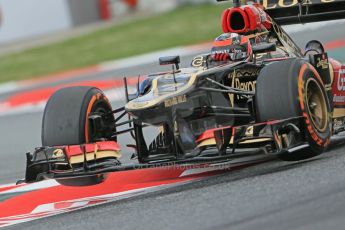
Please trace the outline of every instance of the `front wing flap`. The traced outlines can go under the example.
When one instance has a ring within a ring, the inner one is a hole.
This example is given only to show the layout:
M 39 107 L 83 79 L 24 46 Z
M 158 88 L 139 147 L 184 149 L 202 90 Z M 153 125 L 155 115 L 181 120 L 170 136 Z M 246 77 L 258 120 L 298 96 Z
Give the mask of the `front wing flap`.
M 93 171 L 119 165 L 120 163 L 118 159 L 121 158 L 120 147 L 115 141 L 106 141 L 102 142 L 98 142 L 90 144 L 66 146 L 48 147 L 44 147 L 36 148 L 33 153 L 27 153 L 27 161 L 25 181 L 28 182 L 32 182 L 41 180 L 45 178 L 46 174 L 72 173 L 73 174 L 78 172 Z

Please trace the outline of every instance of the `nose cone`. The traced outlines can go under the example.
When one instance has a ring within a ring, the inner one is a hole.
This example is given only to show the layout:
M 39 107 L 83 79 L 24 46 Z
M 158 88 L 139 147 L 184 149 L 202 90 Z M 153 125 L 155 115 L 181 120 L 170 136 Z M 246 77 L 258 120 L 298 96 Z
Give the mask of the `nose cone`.
M 146 94 L 138 97 L 135 99 L 127 103 L 125 107 L 126 111 L 135 118 L 146 123 L 153 124 L 161 123 L 162 121 L 166 121 L 171 113 L 171 108 L 177 105 L 182 104 L 186 102 L 186 95 L 191 91 L 195 81 L 196 81 L 196 72 L 199 70 L 194 68 L 187 69 L 181 69 L 180 71 L 173 73 L 166 73 L 154 76 L 150 76 L 153 78 L 150 90 L 148 90 Z

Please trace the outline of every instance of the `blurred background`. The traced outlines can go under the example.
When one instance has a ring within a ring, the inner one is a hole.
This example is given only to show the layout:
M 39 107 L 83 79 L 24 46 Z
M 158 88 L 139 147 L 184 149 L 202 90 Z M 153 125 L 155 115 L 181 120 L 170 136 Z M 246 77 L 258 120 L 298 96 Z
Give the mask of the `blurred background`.
M 117 21 L 124 17 L 135 14 L 140 14 L 145 15 L 163 12 L 185 4 L 201 4 L 207 2 L 216 2 L 211 0 L 120 0 L 24 0 L 0 0 L 0 4 L 2 9 L 3 18 L 0 40 L 1 45 L 39 36 L 59 31 L 67 30 L 85 25 L 92 24 L 103 21 Z
M 214 0 L 79 0 L 0 0 L 1 17 L 0 36 L 0 83 L 37 78 L 58 72 L 86 67 L 108 61 L 179 46 L 192 45 L 212 40 L 221 33 L 220 18 L 224 8 L 230 6 L 231 2 L 218 3 Z M 298 29 L 302 25 L 293 25 L 292 30 Z M 303 47 L 307 38 L 298 43 Z M 320 41 L 327 41 L 321 33 Z M 304 30 L 310 30 L 310 27 L 305 26 Z M 335 35 L 341 32 L 336 31 Z
M 0 63 L 0 82 L 4 82 L 35 78 L 56 72 L 92 65 L 104 61 L 121 58 L 180 45 L 192 44 L 212 39 L 222 31 L 218 25 L 223 7 L 212 0 L 73 0 L 0 0 L 0 5 L 2 20 L 0 31 L 0 55 L 3 59 Z M 218 26 L 204 27 L 204 14 L 209 14 L 208 22 L 216 24 Z M 141 43 L 136 42 L 138 37 L 150 39 L 141 39 Z

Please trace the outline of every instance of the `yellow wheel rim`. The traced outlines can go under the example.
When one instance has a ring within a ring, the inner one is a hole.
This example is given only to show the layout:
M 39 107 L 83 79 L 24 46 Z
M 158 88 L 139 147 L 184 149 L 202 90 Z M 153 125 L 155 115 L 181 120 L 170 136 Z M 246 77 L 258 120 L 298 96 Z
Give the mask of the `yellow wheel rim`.
M 319 132 L 323 132 L 327 129 L 328 121 L 328 113 L 326 100 L 326 96 L 322 90 L 319 83 L 313 78 L 309 78 L 311 79 L 308 79 L 305 86 L 306 86 L 306 104 L 310 118 L 311 121 L 313 125 Z

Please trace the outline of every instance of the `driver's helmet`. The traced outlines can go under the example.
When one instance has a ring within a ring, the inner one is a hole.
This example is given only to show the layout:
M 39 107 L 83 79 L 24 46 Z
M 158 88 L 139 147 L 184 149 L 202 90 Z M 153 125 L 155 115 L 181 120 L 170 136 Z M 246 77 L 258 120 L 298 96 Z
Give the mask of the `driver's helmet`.
M 316 40 L 311 40 L 313 41 L 309 41 L 306 45 L 305 50 L 305 55 L 306 55 L 323 54 L 325 51 L 323 46 L 322 43 Z
M 246 59 L 248 56 L 249 46 L 250 46 L 248 37 L 243 35 L 240 35 L 236 33 L 224 33 L 217 37 L 214 42 L 212 47 L 211 54 L 214 60 L 219 61 L 238 61 Z

